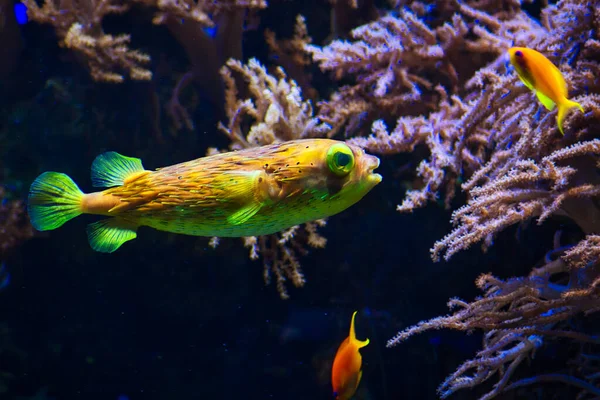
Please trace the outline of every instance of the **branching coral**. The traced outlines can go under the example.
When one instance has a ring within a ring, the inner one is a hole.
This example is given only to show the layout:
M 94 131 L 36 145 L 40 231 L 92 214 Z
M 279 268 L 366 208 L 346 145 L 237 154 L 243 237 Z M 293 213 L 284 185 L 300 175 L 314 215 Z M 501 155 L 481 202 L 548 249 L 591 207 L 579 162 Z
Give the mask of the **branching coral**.
M 356 138 L 352 141 L 374 152 L 386 154 L 409 152 L 420 146 L 427 146 L 431 155 L 418 166 L 417 173 L 423 181 L 422 188 L 408 192 L 405 201 L 398 207 L 399 211 L 410 211 L 436 199 L 445 189 L 445 203 L 449 208 L 460 180 L 465 180 L 461 187 L 469 195 L 469 203 L 455 213 L 453 221 L 460 225 L 451 235 L 436 244 L 433 250 L 434 260 L 443 255 L 447 258 L 457 251 L 481 240 L 491 243 L 493 235 L 507 226 L 534 216 L 545 217 L 559 212 L 568 214 L 566 198 L 593 197 L 598 180 L 588 171 L 597 153 L 594 138 L 600 115 L 599 100 L 600 83 L 596 78 L 600 69 L 592 54 L 596 48 L 595 27 L 598 23 L 598 11 L 591 6 L 564 2 L 546 9 L 542 13 L 543 27 L 531 20 L 527 30 L 513 36 L 514 44 L 525 44 L 546 52 L 564 71 L 573 96 L 585 106 L 586 116 L 571 115 L 568 124 L 572 129 L 565 139 L 558 135 L 553 113 L 546 113 L 532 98 L 531 92 L 522 86 L 515 75 L 503 71 L 505 58 L 504 51 L 474 74 L 459 90 L 463 95 L 447 95 L 448 90 L 440 85 L 435 87 L 440 99 L 435 110 L 424 116 L 400 117 L 391 134 L 382 120 L 373 123 L 373 134 L 367 138 Z M 497 40 L 506 42 L 512 30 L 500 29 L 502 35 Z M 561 40 L 566 39 L 569 46 L 563 46 Z M 569 144 L 573 145 L 570 151 L 564 148 Z M 584 231 L 589 232 L 594 228 L 584 227 Z M 587 221 L 576 218 L 582 224 Z
M 191 65 L 190 70 L 181 77 L 174 89 L 170 100 L 167 106 L 167 110 L 177 130 L 184 126 L 193 131 L 194 123 L 188 112 L 180 103 L 179 98 L 182 92 L 189 84 L 193 82 L 199 85 L 216 108 L 220 110 L 223 105 L 224 99 L 223 89 L 219 75 L 219 70 L 229 58 L 242 59 L 242 42 L 244 29 L 248 26 L 248 13 L 265 8 L 268 3 L 264 0 L 256 0 L 196 1 L 190 0 L 183 2 L 172 0 L 167 2 L 152 0 L 136 0 L 159 10 L 153 23 L 165 25 L 184 49 Z M 211 33 L 205 28 L 212 28 Z
M 93 80 L 117 83 L 124 81 L 124 72 L 133 80 L 148 80 L 152 78 L 152 72 L 146 68 L 151 58 L 145 53 L 129 48 L 130 34 L 111 35 L 104 32 L 102 24 L 104 18 L 111 14 L 122 14 L 130 10 L 133 5 L 140 5 L 151 9 L 154 13 L 153 23 L 166 25 L 178 41 L 182 44 L 192 63 L 198 68 L 199 64 L 204 64 L 209 77 L 216 81 L 217 71 L 230 55 L 237 55 L 241 50 L 241 34 L 245 10 L 262 8 L 266 7 L 266 0 L 227 0 L 218 2 L 207 0 L 133 0 L 125 2 L 112 0 L 45 0 L 40 8 L 35 0 L 24 0 L 30 19 L 37 22 L 52 25 L 59 39 L 61 45 L 74 51 L 88 68 Z M 215 18 L 221 25 L 218 40 L 212 40 L 203 28 L 215 26 Z M 190 121 L 184 109 L 171 110 L 177 125 L 184 119 L 189 126 Z M 196 78 L 199 73 L 197 69 L 177 86 L 174 96 L 175 100 L 181 88 L 188 81 Z M 218 50 L 216 42 L 225 50 Z M 214 76 L 210 76 L 210 71 L 214 71 Z M 224 51 L 231 53 L 219 54 Z
M 246 66 L 235 60 L 230 60 L 221 72 L 226 86 L 226 108 L 228 120 L 228 125 L 220 124 L 220 129 L 231 139 L 230 150 L 236 150 L 296 139 L 325 136 L 329 129 L 328 125 L 320 123 L 313 115 L 313 110 L 309 101 L 303 101 L 300 89 L 294 80 L 289 80 L 281 68 L 276 69 L 274 76 L 267 73 L 266 69 L 256 60 L 251 59 Z M 325 224 L 325 220 L 317 220 L 301 226 L 293 227 L 277 234 L 261 237 L 249 237 L 244 239 L 245 246 L 250 248 L 250 259 L 263 258 L 265 283 L 270 282 L 272 274 L 276 278 L 278 290 L 282 298 L 289 298 L 285 284 L 288 279 L 297 287 L 304 285 L 304 279 L 297 256 L 307 252 L 307 246 L 318 248 L 324 247 L 327 241 L 318 232 L 318 227 Z M 236 73 L 244 78 L 250 98 L 239 100 L 237 86 L 232 73 Z M 209 155 L 220 151 L 214 148 L 209 150 Z
M 124 78 L 121 71 L 125 71 L 134 80 L 146 80 L 151 79 L 152 74 L 145 66 L 150 60 L 149 56 L 139 51 L 129 48 L 130 36 L 125 34 L 115 36 L 107 34 L 103 31 L 102 24 L 103 18 L 111 14 L 122 14 L 129 10 L 131 4 L 112 0 L 46 0 L 40 8 L 35 0 L 24 0 L 30 19 L 37 22 L 52 25 L 59 39 L 61 45 L 74 51 L 87 66 L 93 79 L 98 81 L 115 82 L 122 82 Z
M 485 332 L 483 347 L 475 358 L 464 363 L 440 385 L 438 392 L 444 398 L 462 388 L 472 388 L 499 373 L 499 381 L 482 399 L 490 399 L 505 391 L 528 384 L 538 383 L 538 379 L 526 379 L 511 383 L 511 379 L 517 367 L 538 350 L 546 339 L 567 338 L 580 342 L 600 345 L 600 337 L 579 332 L 566 322 L 578 315 L 588 315 L 600 310 L 600 258 L 592 256 L 593 261 L 587 262 L 591 255 L 599 253 L 598 236 L 593 236 L 566 252 L 562 257 L 548 260 L 542 267 L 534 269 L 528 277 L 502 280 L 487 273 L 479 277 L 476 283 L 485 295 L 469 303 L 456 299 L 449 300 L 448 306 L 456 311 L 450 315 L 422 322 L 401 332 L 388 342 L 388 346 L 394 346 L 414 335 L 428 330 L 445 328 L 466 331 L 481 330 Z M 600 395 L 600 390 L 594 386 L 591 377 L 556 374 L 552 380 L 577 386 L 583 391 L 596 396 Z
M 304 99 L 314 99 L 317 95 L 317 90 L 310 85 L 311 76 L 306 70 L 311 64 L 310 58 L 304 49 L 308 45 L 312 42 L 312 38 L 308 34 L 305 18 L 301 15 L 297 15 L 293 38 L 285 40 L 278 40 L 274 32 L 268 29 L 265 30 L 265 39 L 270 49 L 270 51 L 277 60 L 278 65 L 284 68 L 290 78 L 294 79 L 302 89 Z
M 500 381 L 482 398 L 489 399 L 504 391 L 549 380 L 571 384 L 596 397 L 593 374 L 567 375 L 559 373 L 510 382 L 517 367 L 549 338 L 563 337 L 597 346 L 600 339 L 569 326 L 568 322 L 583 315 L 587 317 L 600 310 L 597 235 L 600 231 L 600 178 L 598 174 L 600 150 L 600 74 L 598 34 L 600 27 L 599 2 L 563 1 L 543 9 L 539 23 L 523 12 L 515 2 L 447 2 L 438 4 L 435 16 L 419 1 L 353 31 L 354 43 L 337 41 L 323 48 L 307 47 L 323 70 L 333 72 L 335 78 L 351 78 L 352 85 L 344 87 L 320 108 L 325 120 L 352 132 L 357 127 L 351 118 L 378 119 L 372 125 L 372 135 L 351 139 L 354 143 L 381 154 L 409 153 L 426 147 L 428 154 L 416 170 L 423 186 L 408 192 L 398 211 L 411 211 L 443 196 L 449 209 L 459 188 L 466 193 L 467 204 L 452 213 L 453 231 L 433 246 L 432 257 L 436 262 L 481 241 L 487 249 L 496 234 L 512 225 L 536 218 L 540 224 L 552 216 L 565 216 L 576 222 L 587 238 L 524 278 L 500 279 L 485 273 L 476 283 L 485 295 L 470 303 L 455 299 L 448 304 L 456 310 L 452 315 L 436 318 L 400 332 L 388 345 L 393 345 L 415 334 L 432 329 L 482 330 L 485 335 L 483 347 L 475 359 L 466 362 L 438 388 L 443 398 L 460 389 L 478 385 L 498 373 Z M 567 120 L 566 137 L 557 132 L 555 112 L 547 112 L 506 66 L 506 49 L 511 45 L 531 47 L 547 55 L 563 71 L 571 96 L 584 106 L 585 114 L 571 113 Z M 385 123 L 397 117 L 396 129 L 389 133 Z
M 531 18 L 514 6 L 490 16 L 484 12 L 485 8 L 495 8 L 486 3 L 473 2 L 473 7 L 466 2 L 441 2 L 436 6 L 427 6 L 420 2 L 412 2 L 409 7 L 403 7 L 371 23 L 355 29 L 351 34 L 354 41 L 336 41 L 323 48 L 311 45 L 306 47 L 323 71 L 330 71 L 335 79 L 352 79 L 352 84 L 343 87 L 335 93 L 329 101 L 320 104 L 320 113 L 324 120 L 331 123 L 335 130 L 345 126 L 347 133 L 354 135 L 359 126 L 368 126 L 368 122 L 376 118 L 387 118 L 402 115 L 419 115 L 435 109 L 441 97 L 446 97 L 441 93 L 440 84 L 449 94 L 458 94 L 467 78 L 493 56 L 502 53 L 515 37 L 524 42 L 529 41 L 537 29 Z M 434 12 L 439 15 L 437 19 L 444 22 L 430 28 L 420 17 L 430 18 Z

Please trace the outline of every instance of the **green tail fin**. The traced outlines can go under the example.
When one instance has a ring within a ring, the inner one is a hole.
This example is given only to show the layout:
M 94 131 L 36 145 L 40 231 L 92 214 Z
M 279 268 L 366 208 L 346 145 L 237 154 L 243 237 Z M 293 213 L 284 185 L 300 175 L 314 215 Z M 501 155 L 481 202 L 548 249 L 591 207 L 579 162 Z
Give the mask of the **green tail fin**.
M 52 230 L 58 228 L 71 219 L 76 217 L 81 214 L 81 201 L 84 195 L 72 179 L 65 174 L 54 172 L 45 172 L 35 179 L 30 188 L 28 199 L 28 213 L 32 224 L 34 228 L 40 231 Z
M 566 99 L 559 105 L 556 120 L 557 118 L 557 123 L 560 133 L 564 135 L 563 127 L 562 127 L 564 120 L 569 112 L 573 108 L 578 108 L 582 113 L 586 113 L 584 109 L 579 103 L 568 99 Z
M 144 171 L 144 168 L 140 159 L 136 158 L 128 157 L 119 154 L 115 152 L 106 152 L 96 157 L 91 168 L 91 176 L 93 187 L 111 187 L 123 185 L 126 178 L 134 174 Z
M 87 230 L 88 240 L 91 247 L 96 251 L 106 253 L 111 253 L 118 249 L 121 245 L 130 240 L 135 239 L 137 235 L 136 232 L 137 226 L 119 218 L 110 218 L 88 225 Z

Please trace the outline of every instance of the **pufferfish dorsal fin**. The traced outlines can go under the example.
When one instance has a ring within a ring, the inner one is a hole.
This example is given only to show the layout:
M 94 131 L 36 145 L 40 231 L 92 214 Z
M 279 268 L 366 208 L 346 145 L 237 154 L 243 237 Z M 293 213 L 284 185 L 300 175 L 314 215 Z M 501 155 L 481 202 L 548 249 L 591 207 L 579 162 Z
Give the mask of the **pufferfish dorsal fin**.
M 227 221 L 233 225 L 239 225 L 245 223 L 263 207 L 264 201 L 265 193 L 261 193 L 261 187 L 265 183 L 266 175 L 265 171 L 244 171 L 240 172 L 229 172 L 223 175 L 226 179 L 223 183 L 225 186 L 226 197 L 233 201 L 238 201 L 242 207 L 227 217 Z
M 115 152 L 108 152 L 98 155 L 91 166 L 91 176 L 93 187 L 110 187 L 121 186 L 127 181 L 145 171 L 142 164 L 141 160 L 137 158 L 127 157 Z

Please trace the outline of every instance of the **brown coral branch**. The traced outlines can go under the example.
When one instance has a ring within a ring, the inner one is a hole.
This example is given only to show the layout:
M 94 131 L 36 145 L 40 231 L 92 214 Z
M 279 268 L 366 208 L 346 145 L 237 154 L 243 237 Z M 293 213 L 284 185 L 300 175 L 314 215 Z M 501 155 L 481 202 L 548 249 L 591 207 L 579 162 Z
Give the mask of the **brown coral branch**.
M 24 0 L 23 2 L 27 8 L 28 16 L 32 21 L 52 25 L 58 37 L 60 45 L 73 50 L 81 62 L 87 66 L 93 79 L 99 81 L 118 83 L 123 81 L 123 71 L 133 80 L 149 80 L 152 76 L 151 72 L 144 67 L 150 60 L 149 56 L 139 51 L 129 49 L 130 35 L 124 34 L 115 36 L 104 33 L 102 26 L 102 19 L 106 16 L 112 14 L 122 14 L 128 11 L 131 4 L 110 0 L 45 0 L 40 8 L 35 0 Z

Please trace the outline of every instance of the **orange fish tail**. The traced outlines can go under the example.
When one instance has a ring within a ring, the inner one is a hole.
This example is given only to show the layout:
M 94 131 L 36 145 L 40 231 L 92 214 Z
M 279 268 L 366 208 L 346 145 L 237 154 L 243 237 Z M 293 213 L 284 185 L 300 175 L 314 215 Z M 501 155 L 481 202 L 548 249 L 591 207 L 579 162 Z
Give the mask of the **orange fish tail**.
M 562 135 L 564 135 L 563 123 L 570 110 L 574 108 L 578 108 L 582 113 L 585 112 L 583 107 L 579 103 L 565 98 L 559 105 L 558 103 L 557 122 L 558 128 Z

